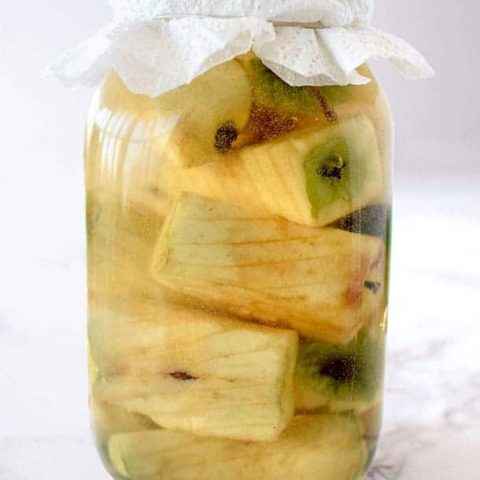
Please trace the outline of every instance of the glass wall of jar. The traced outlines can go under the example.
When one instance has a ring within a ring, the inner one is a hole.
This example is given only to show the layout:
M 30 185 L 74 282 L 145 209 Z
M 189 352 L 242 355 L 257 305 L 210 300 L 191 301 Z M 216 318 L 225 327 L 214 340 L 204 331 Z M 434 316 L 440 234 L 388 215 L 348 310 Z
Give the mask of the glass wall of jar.
M 363 478 L 374 452 L 381 423 L 384 354 L 387 313 L 390 204 L 391 120 L 386 98 L 367 64 L 359 70 L 372 81 L 363 86 L 290 87 L 251 53 L 219 65 L 189 84 L 155 98 L 132 94 L 112 72 L 94 98 L 89 118 L 86 146 L 86 183 L 88 203 L 89 344 L 92 419 L 101 455 L 114 478 L 137 480 L 357 480 Z

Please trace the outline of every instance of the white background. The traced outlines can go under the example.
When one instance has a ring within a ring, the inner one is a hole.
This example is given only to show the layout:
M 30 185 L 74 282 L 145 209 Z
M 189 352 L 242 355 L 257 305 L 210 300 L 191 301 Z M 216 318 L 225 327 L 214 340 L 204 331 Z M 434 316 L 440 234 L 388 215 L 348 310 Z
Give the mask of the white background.
M 377 0 L 375 25 L 405 38 L 421 50 L 437 71 L 436 79 L 408 84 L 389 67 L 379 65 L 377 69 L 391 100 L 397 126 L 396 198 L 391 329 L 384 444 L 371 478 L 417 480 L 474 480 L 480 468 L 476 453 L 480 444 L 480 375 L 478 345 L 480 338 L 480 154 L 480 28 L 480 2 L 476 0 Z M 108 478 L 98 463 L 88 436 L 85 366 L 85 248 L 82 165 L 83 124 L 91 92 L 72 93 L 41 77 L 44 66 L 67 48 L 98 29 L 109 20 L 109 9 L 103 0 L 0 0 L 0 480 L 99 480 Z

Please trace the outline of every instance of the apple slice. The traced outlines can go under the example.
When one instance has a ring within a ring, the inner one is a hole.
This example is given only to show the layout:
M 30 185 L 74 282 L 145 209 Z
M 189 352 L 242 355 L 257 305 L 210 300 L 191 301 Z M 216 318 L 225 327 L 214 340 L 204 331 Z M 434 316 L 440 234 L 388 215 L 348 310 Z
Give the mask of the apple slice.
M 312 228 L 291 223 L 279 218 L 254 214 L 235 206 L 217 202 L 192 194 L 185 194 L 180 197 L 167 220 L 155 250 L 152 268 L 153 275 L 158 282 L 176 291 L 192 296 L 215 308 L 221 308 L 251 320 L 294 329 L 304 336 L 331 342 L 349 342 L 378 310 L 378 304 L 383 301 L 381 286 L 374 292 L 368 288 L 369 275 L 376 269 L 384 255 L 384 248 L 380 239 L 329 228 Z
M 366 453 L 359 422 L 350 415 L 297 416 L 290 426 L 276 442 L 264 442 L 248 443 L 229 440 L 197 437 L 188 433 L 167 431 L 147 432 L 113 435 L 109 445 L 110 458 L 118 473 L 133 480 L 257 480 L 269 478 L 277 480 L 355 480 L 360 477 L 365 463 Z
M 258 441 L 275 439 L 289 423 L 294 411 L 293 380 L 298 344 L 298 334 L 293 331 L 276 329 L 218 316 L 165 302 L 148 304 L 144 301 L 130 304 L 126 301 L 119 303 L 115 309 L 106 305 L 96 305 L 91 309 L 89 329 L 91 347 L 100 375 L 92 389 L 94 399 L 144 415 L 163 427 L 195 433 L 199 435 Z
M 231 203 L 261 213 L 267 212 L 273 216 L 280 216 L 293 222 L 313 226 L 327 225 L 365 206 L 382 196 L 384 189 L 384 178 L 375 130 L 370 120 L 365 116 L 358 116 L 327 128 L 303 130 L 260 145 L 239 149 L 236 155 L 224 162 L 217 162 L 194 168 L 172 170 L 170 182 L 183 190 L 203 195 L 216 200 Z

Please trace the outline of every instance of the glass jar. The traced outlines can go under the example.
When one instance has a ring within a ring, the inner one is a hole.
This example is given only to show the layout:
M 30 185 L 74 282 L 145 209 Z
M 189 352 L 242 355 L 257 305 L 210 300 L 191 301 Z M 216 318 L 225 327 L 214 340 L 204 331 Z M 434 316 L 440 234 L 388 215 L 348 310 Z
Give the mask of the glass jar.
M 367 65 L 358 69 L 372 81 L 364 86 L 290 87 L 251 53 L 219 65 L 189 84 L 155 98 L 132 94 L 112 72 L 94 98 L 89 119 L 86 147 L 86 180 L 88 212 L 89 330 L 92 423 L 105 464 L 114 478 L 138 480 L 356 480 L 364 477 L 376 447 L 381 421 L 384 354 L 387 312 L 390 205 L 391 122 L 387 100 Z

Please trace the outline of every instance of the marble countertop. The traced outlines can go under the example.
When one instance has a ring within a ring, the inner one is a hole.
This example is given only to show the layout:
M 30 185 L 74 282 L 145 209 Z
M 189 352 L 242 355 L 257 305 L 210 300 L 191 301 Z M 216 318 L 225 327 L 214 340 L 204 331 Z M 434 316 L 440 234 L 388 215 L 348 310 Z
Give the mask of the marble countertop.
M 480 171 L 476 164 L 476 149 L 460 145 L 415 145 L 402 147 L 397 172 L 393 268 L 384 434 L 376 460 L 368 476 L 369 480 L 472 480 L 480 476 L 480 370 L 479 366 L 480 314 L 478 298 L 480 294 Z M 88 432 L 85 367 L 85 291 L 83 209 L 79 177 L 68 178 L 60 167 L 57 178 L 41 179 L 30 174 L 21 185 L 4 185 L 0 192 L 0 204 L 10 206 L 0 218 L 8 226 L 2 239 L 1 275 L 0 330 L 0 480 L 99 480 L 108 478 L 97 457 Z M 472 159 L 459 170 L 452 171 L 449 161 L 453 156 Z M 437 155 L 440 160 L 436 168 L 419 166 L 427 155 Z

